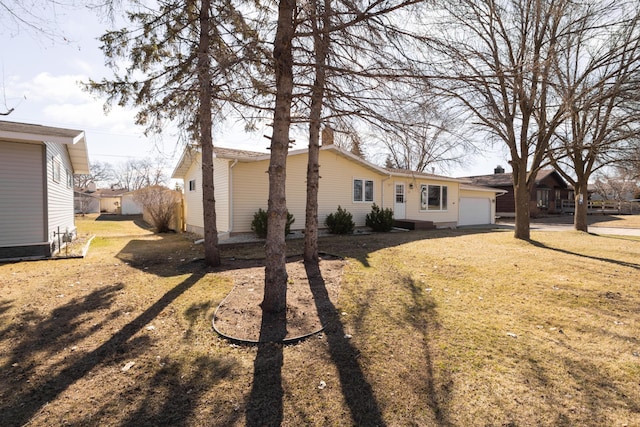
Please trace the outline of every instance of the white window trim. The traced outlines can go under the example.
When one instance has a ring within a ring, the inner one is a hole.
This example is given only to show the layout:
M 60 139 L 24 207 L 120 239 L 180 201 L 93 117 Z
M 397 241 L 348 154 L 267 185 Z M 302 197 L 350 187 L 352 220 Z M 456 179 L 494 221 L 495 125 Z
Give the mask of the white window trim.
M 448 185 L 436 184 L 425 184 L 421 183 L 420 186 L 420 212 L 426 213 L 431 212 L 448 212 L 449 198 L 449 194 Z M 428 200 L 429 186 L 440 187 L 440 209 L 429 209 Z M 427 199 L 426 210 L 422 206 L 422 195 L 423 187 L 426 187 L 427 195 Z M 443 210 L 442 203 L 443 187 L 447 189 L 447 206 Z
M 352 203 L 374 203 L 375 199 L 375 182 L 373 179 L 359 178 L 352 178 Z M 355 182 L 359 180 L 362 184 L 362 200 L 355 200 Z M 371 200 L 366 200 L 366 183 L 371 181 L 372 189 L 372 195 Z
M 52 178 L 53 182 L 58 183 L 60 183 L 61 179 L 61 174 L 62 166 L 60 161 L 54 156 L 52 156 Z

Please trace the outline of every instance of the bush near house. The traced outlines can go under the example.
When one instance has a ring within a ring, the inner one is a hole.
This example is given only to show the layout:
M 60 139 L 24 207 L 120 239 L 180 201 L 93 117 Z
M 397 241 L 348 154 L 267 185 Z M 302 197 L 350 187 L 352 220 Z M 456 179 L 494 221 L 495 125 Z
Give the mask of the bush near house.
M 256 233 L 259 238 L 266 238 L 267 234 L 268 217 L 267 212 L 259 208 L 259 210 L 254 213 L 254 217 L 251 224 L 251 230 Z M 291 225 L 296 221 L 293 215 L 287 211 L 287 220 L 285 226 L 285 236 L 291 233 L 290 229 Z
M 325 223 L 329 229 L 330 233 L 335 234 L 352 234 L 355 227 L 355 224 L 352 218 L 352 214 L 346 210 L 341 208 L 339 205 L 337 211 L 328 215 L 325 221 Z
M 158 233 L 164 233 L 172 231 L 171 226 L 175 211 L 176 205 L 180 203 L 180 198 L 179 193 L 162 186 L 150 186 L 136 191 L 133 195 L 133 199 L 142 206 L 149 214 L 153 225 Z
M 382 209 L 374 203 L 372 207 L 371 213 L 366 215 L 366 226 L 370 227 L 373 231 L 378 232 L 389 232 L 393 227 L 393 211 L 389 208 Z

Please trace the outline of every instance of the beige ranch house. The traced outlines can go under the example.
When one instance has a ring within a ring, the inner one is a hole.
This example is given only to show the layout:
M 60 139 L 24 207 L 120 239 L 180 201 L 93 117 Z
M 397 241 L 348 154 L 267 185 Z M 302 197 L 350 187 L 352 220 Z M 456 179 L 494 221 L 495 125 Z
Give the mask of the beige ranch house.
M 391 170 L 377 166 L 331 143 L 320 148 L 320 182 L 318 198 L 318 215 L 321 228 L 328 214 L 336 211 L 339 205 L 351 213 L 356 226 L 365 226 L 365 219 L 373 204 L 393 210 L 395 220 L 429 221 L 440 228 L 470 225 L 491 224 L 495 222 L 495 199 L 503 190 L 471 185 L 467 180 L 395 169 Z M 231 233 L 250 232 L 254 213 L 260 208 L 266 210 L 268 202 L 268 178 L 269 154 L 214 147 L 214 177 L 217 223 L 217 228 L 222 238 Z M 172 178 L 183 180 L 184 186 L 185 230 L 203 236 L 202 188 L 201 181 L 201 153 L 197 148 L 187 147 L 173 172 Z M 286 192 L 288 210 L 296 218 L 291 230 L 303 229 L 305 224 L 306 178 L 308 151 L 304 149 L 288 152 Z

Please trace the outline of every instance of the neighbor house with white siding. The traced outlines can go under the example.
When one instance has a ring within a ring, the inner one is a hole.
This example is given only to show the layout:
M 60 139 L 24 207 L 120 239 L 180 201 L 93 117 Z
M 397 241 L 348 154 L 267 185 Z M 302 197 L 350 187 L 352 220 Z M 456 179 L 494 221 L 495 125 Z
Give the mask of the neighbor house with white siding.
M 12 259 L 48 257 L 60 249 L 65 238 L 73 237 L 76 233 L 74 218 L 74 197 L 73 174 L 89 174 L 89 164 L 84 131 L 14 122 L 0 121 L 0 259 Z
M 321 146 L 319 155 L 320 181 L 318 196 L 318 218 L 320 227 L 324 227 L 326 217 L 340 206 L 351 213 L 356 226 L 365 226 L 365 220 L 374 203 L 383 208 L 393 209 L 395 220 L 430 222 L 437 227 L 454 227 L 464 225 L 491 224 L 495 222 L 495 198 L 504 191 L 472 185 L 466 180 L 404 170 L 386 169 L 371 163 L 333 144 Z M 224 239 L 224 233 L 249 232 L 254 214 L 261 208 L 266 210 L 268 201 L 268 180 L 269 154 L 214 147 L 214 176 L 217 228 Z M 203 231 L 201 152 L 197 147 L 187 147 L 173 172 L 172 178 L 184 180 L 184 224 L 187 231 L 202 235 Z M 286 189 L 287 209 L 296 217 L 291 229 L 303 229 L 305 224 L 306 178 L 308 149 L 290 151 L 287 160 Z

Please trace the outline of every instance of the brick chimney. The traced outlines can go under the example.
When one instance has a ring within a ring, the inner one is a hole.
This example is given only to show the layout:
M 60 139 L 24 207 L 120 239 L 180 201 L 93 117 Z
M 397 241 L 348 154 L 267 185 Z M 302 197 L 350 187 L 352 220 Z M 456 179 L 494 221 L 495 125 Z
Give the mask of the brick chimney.
M 321 141 L 321 145 L 323 146 L 328 145 L 332 145 L 334 142 L 334 133 L 333 129 L 329 126 L 327 124 L 322 130 Z

